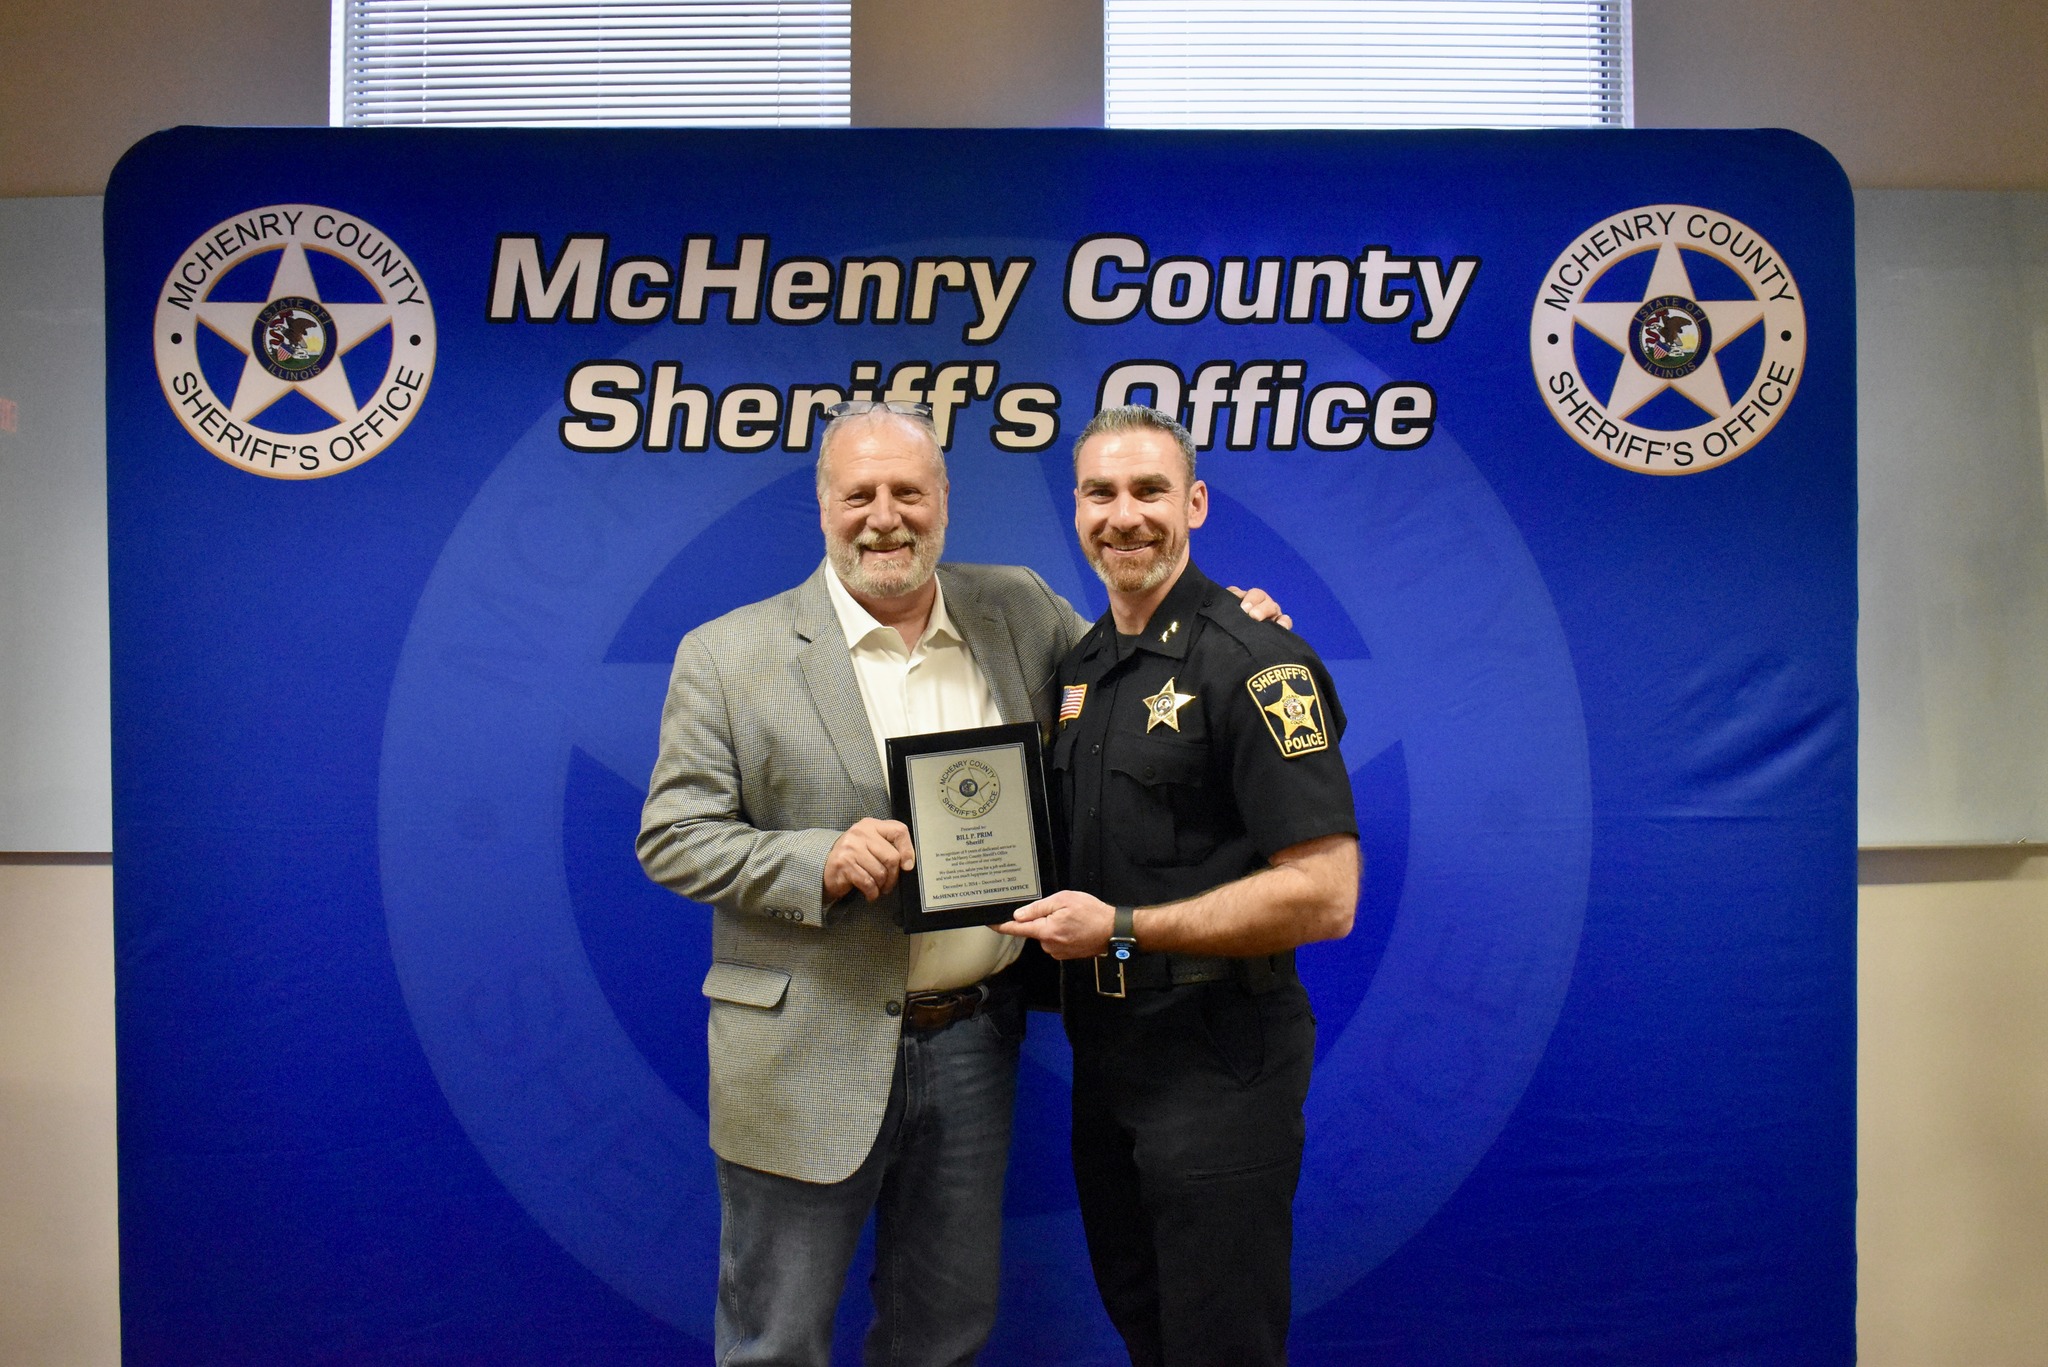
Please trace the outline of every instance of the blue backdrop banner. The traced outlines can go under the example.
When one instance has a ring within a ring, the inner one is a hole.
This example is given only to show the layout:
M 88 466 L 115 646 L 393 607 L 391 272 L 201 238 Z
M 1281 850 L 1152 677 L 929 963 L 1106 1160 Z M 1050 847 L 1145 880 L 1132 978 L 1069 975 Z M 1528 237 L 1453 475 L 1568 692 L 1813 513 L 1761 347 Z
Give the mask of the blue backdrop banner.
M 1341 696 L 1367 868 L 1355 932 L 1300 956 L 1321 1026 L 1297 1219 L 1293 1359 L 1300 1364 L 1846 1364 L 1853 1361 L 1855 545 L 1852 207 L 1840 170 L 1789 133 L 1163 134 L 1017 131 L 378 131 L 181 129 L 145 140 L 115 173 L 106 221 L 124 1355 L 131 1364 L 707 1364 L 718 1213 L 704 1111 L 708 913 L 645 880 L 632 853 L 671 655 L 691 626 L 799 582 L 822 558 L 811 470 L 823 407 L 849 396 L 929 401 L 952 463 L 951 560 L 1027 563 L 1090 616 L 1105 602 L 1071 534 L 1070 442 L 1098 405 L 1137 400 L 1179 412 L 1199 441 L 1213 508 L 1194 550 L 1212 578 L 1271 589 L 1327 662 Z M 1066 1043 L 1044 1017 L 1028 1037 L 1008 1190 L 997 1364 L 1119 1361 L 1089 1276 L 1066 1156 Z M 866 1312 L 858 1276 L 842 1312 L 846 1361 Z

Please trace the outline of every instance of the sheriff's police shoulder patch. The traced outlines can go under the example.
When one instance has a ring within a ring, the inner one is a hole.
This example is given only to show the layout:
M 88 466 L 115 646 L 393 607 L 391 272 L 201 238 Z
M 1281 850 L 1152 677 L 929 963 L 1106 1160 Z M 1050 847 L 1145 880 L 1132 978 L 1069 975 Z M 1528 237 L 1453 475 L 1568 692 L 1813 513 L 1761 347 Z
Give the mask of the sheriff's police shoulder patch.
M 1246 685 L 1283 757 L 1291 758 L 1327 749 L 1329 741 L 1323 710 L 1312 673 L 1305 665 L 1291 663 L 1272 666 L 1250 676 Z

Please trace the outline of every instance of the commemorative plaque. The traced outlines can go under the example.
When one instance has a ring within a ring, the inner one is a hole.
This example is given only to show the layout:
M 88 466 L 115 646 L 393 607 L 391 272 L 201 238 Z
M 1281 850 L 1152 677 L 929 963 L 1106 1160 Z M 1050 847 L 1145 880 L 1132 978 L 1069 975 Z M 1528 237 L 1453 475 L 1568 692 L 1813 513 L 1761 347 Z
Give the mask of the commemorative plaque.
M 1046 895 L 1052 884 L 1051 827 L 1039 733 L 1031 722 L 888 739 L 887 746 L 894 816 L 908 825 L 916 854 L 915 866 L 898 884 L 904 930 L 911 933 L 1002 922 L 1017 908 Z

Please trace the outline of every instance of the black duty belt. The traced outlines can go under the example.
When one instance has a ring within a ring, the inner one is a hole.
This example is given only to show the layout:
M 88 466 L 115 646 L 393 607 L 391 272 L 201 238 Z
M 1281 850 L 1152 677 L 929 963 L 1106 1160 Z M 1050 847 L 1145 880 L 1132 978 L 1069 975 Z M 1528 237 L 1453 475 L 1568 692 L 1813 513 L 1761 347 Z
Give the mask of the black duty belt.
M 1153 991 L 1214 981 L 1237 980 L 1254 994 L 1264 992 L 1292 977 L 1293 953 L 1289 951 L 1278 955 L 1247 958 L 1193 956 L 1170 953 L 1140 953 L 1123 962 L 1104 954 L 1086 962 L 1092 965 L 1093 984 L 1098 995 L 1120 999 L 1134 992 Z

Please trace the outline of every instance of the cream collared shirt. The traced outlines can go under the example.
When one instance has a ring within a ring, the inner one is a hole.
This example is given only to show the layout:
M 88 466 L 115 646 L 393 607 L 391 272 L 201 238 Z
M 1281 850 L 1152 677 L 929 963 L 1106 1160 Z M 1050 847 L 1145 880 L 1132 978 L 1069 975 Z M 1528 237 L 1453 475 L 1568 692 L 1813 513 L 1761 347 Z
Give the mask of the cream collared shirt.
M 942 586 L 938 589 L 927 626 L 914 648 L 907 649 L 897 631 L 876 621 L 849 593 L 828 563 L 825 576 L 831 600 L 848 644 L 851 662 L 887 781 L 886 738 L 1000 724 L 1003 720 L 986 679 L 948 613 Z M 972 985 L 1008 965 L 1021 949 L 1021 942 L 981 926 L 912 935 L 908 991 L 944 990 Z

